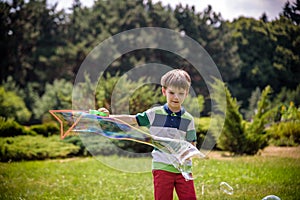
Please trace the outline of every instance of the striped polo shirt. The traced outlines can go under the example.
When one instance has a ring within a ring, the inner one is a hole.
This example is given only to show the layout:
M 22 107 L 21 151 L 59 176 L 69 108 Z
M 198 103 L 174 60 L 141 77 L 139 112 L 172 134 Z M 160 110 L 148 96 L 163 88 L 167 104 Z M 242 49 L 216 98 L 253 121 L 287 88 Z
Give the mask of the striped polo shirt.
M 189 142 L 195 142 L 197 138 L 196 137 L 196 133 L 194 124 L 194 120 L 191 114 L 190 114 L 182 107 L 180 111 L 176 113 L 172 112 L 168 107 L 166 103 L 165 105 L 151 108 L 146 111 L 142 113 L 137 113 L 136 118 L 139 126 L 145 126 L 149 127 L 149 130 L 152 135 L 162 137 L 185 140 Z M 158 169 L 176 173 L 180 173 L 173 165 L 169 158 L 165 154 L 158 150 L 155 147 L 152 153 L 153 160 L 152 165 L 152 169 Z

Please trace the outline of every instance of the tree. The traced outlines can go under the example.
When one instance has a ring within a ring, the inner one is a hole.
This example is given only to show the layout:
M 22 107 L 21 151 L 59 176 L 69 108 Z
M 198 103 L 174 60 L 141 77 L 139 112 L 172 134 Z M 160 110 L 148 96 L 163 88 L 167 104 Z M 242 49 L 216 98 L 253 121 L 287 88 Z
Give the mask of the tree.
M 0 116 L 7 118 L 11 118 L 21 123 L 25 123 L 28 122 L 31 116 L 31 113 L 27 108 L 22 98 L 12 91 L 6 91 L 1 85 L 0 90 Z
M 299 84 L 296 77 L 300 77 L 300 58 L 299 60 L 300 55 L 298 50 L 300 38 L 300 28 L 292 23 L 288 18 L 281 17 L 277 20 L 269 22 L 242 17 L 230 24 L 233 30 L 233 38 L 238 46 L 238 53 L 241 60 L 241 70 L 240 75 L 237 79 L 228 82 L 233 92 L 234 96 L 238 97 L 243 103 L 243 107 L 247 107 L 247 100 L 252 91 L 257 87 L 261 89 L 269 85 L 273 88 L 275 93 L 279 92 L 281 87 L 284 86 L 293 89 Z
M 168 28 L 180 32 L 184 35 L 191 37 L 206 49 L 216 64 L 234 97 L 241 101 L 240 108 L 247 109 L 251 92 L 257 88 L 261 90 L 269 85 L 274 89 L 274 95 L 279 94 L 283 87 L 288 91 L 295 91 L 299 85 L 300 69 L 300 28 L 298 20 L 299 12 L 299 0 L 294 3 L 287 3 L 278 19 L 269 22 L 267 16 L 263 14 L 260 20 L 242 17 L 232 22 L 224 21 L 220 13 L 215 13 L 210 5 L 201 12 L 196 12 L 194 7 L 184 6 L 179 3 L 174 10 L 169 6 L 164 6 L 159 2 L 155 3 L 151 0 L 125 1 L 95 1 L 93 6 L 89 8 L 82 6 L 80 0 L 75 0 L 69 12 L 56 9 L 56 5 L 52 6 L 48 5 L 46 0 L 7 0 L 0 2 L 0 81 L 5 81 L 10 75 L 26 97 L 22 96 L 27 108 L 32 110 L 34 106 L 32 102 L 44 94 L 47 83 L 52 85 L 55 79 L 75 80 L 75 76 L 83 61 L 90 51 L 104 40 L 115 34 L 134 28 L 154 26 Z M 176 68 L 183 68 L 189 72 L 193 81 L 193 88 L 197 94 L 203 94 L 207 103 L 208 91 L 201 76 L 186 59 L 172 53 L 157 49 L 138 49 L 117 58 L 106 70 L 112 77 L 124 74 L 136 66 L 146 63 L 161 63 Z M 102 57 L 118 55 L 121 46 L 115 45 L 111 47 L 111 51 L 101 52 Z M 140 39 L 141 44 L 146 39 L 157 36 L 154 34 Z M 210 107 L 204 107 L 204 113 L 208 115 Z M 193 51 L 186 54 L 191 54 L 195 55 Z M 174 45 L 180 46 L 174 41 Z
M 271 52 L 273 56 L 272 61 L 273 59 L 273 72 L 277 75 L 274 80 L 270 79 L 270 84 L 276 93 L 280 92 L 281 87 L 286 87 L 289 89 L 294 89 L 298 86 L 299 82 L 300 72 L 300 53 L 299 49 L 300 43 L 300 26 L 295 24 L 290 20 L 284 17 L 280 17 L 280 19 L 273 22 L 271 22 L 270 30 L 272 31 L 272 35 L 270 37 L 276 38 L 276 46 L 274 46 L 274 50 Z
M 240 106 L 239 106 L 236 98 L 232 98 L 230 92 L 223 82 L 219 80 L 215 80 L 215 82 L 211 85 L 214 89 L 215 92 L 211 95 L 212 100 L 216 102 L 217 105 L 224 105 L 223 98 L 219 96 L 225 92 L 226 96 L 226 113 L 217 115 L 217 118 L 225 117 L 223 128 L 221 133 L 216 139 L 217 143 L 217 147 L 223 150 L 229 151 L 235 154 L 242 155 L 244 152 L 246 140 L 245 131 L 245 125 L 243 122 L 243 118 L 239 111 Z M 215 127 L 219 127 L 223 124 L 216 124 Z M 215 138 L 219 133 L 214 131 Z M 224 120 L 216 120 L 217 123 Z M 221 91 L 223 89 L 226 91 Z M 220 131 L 219 129 L 215 131 Z
M 284 105 L 289 105 L 290 102 L 295 102 L 293 103 L 297 106 L 300 106 L 300 83 L 296 88 L 295 90 L 289 89 L 285 87 L 282 87 L 280 92 L 276 94 L 275 98 L 274 98 L 272 103 L 274 106 L 283 104 Z
M 297 25 L 299 25 L 300 23 L 300 0 L 295 0 L 297 1 L 292 3 L 294 4 L 292 6 L 289 1 L 286 2 L 284 7 L 283 10 L 283 14 L 282 12 L 283 16 L 284 16 L 290 19 Z
M 240 76 L 236 79 L 229 82 L 230 87 L 231 86 L 234 96 L 238 97 L 243 103 L 243 107 L 247 107 L 247 100 L 250 96 L 251 93 L 248 91 L 253 91 L 256 87 L 263 88 L 269 84 L 273 87 L 277 87 L 276 80 L 276 75 L 272 63 L 273 63 L 273 59 L 272 55 L 276 46 L 276 40 L 272 35 L 268 24 L 260 20 L 259 21 L 251 18 L 244 18 L 242 17 L 234 21 L 231 25 L 234 30 L 233 35 L 233 39 L 238 45 L 238 53 L 240 57 L 241 61 L 241 69 Z M 233 85 L 240 84 L 240 88 Z
M 73 87 L 72 83 L 62 79 L 59 80 L 55 80 L 52 84 L 46 84 L 45 91 L 45 92 L 41 97 L 41 98 L 36 101 L 34 105 L 33 112 L 36 119 L 38 119 L 42 120 L 43 116 L 44 116 L 49 114 L 49 110 L 62 109 L 71 109 L 72 107 L 72 99 L 71 101 Z
M 225 87 L 226 99 L 226 112 L 224 124 L 222 132 L 220 136 L 216 138 L 217 146 L 223 150 L 229 151 L 237 155 L 244 155 L 242 154 L 252 155 L 256 154 L 259 150 L 264 148 L 267 144 L 267 136 L 265 133 L 265 125 L 270 122 L 270 119 L 273 113 L 273 110 L 269 108 L 270 104 L 268 95 L 271 93 L 271 89 L 268 85 L 262 93 L 257 105 L 257 111 L 253 117 L 253 121 L 249 123 L 246 123 L 243 118 L 239 111 L 240 106 L 238 104 L 236 98 L 232 98 L 230 92 L 227 87 Z M 224 83 L 218 80 L 211 86 L 216 89 L 212 95 L 213 101 L 217 101 L 217 104 L 222 104 L 220 96 L 220 88 L 224 88 Z M 225 115 L 220 115 L 217 117 L 222 117 Z
M 248 120 L 249 121 L 253 119 L 251 119 L 254 115 L 256 111 L 256 107 L 258 102 L 261 95 L 261 91 L 260 88 L 257 87 L 253 92 L 252 90 L 251 97 L 249 99 L 249 104 L 248 109 L 244 111 L 245 116 L 246 120 Z
M 247 125 L 245 130 L 246 134 L 246 142 L 245 146 L 244 153 L 252 155 L 257 154 L 258 150 L 262 149 L 268 145 L 267 141 L 268 142 L 266 133 L 265 128 L 266 124 L 267 124 L 273 121 L 272 117 L 274 112 L 274 110 L 270 108 L 270 103 L 269 96 L 271 92 L 271 88 L 272 87 L 268 86 L 263 90 L 257 105 L 257 107 L 255 111 L 255 115 L 252 117 L 253 121 Z M 277 112 L 277 108 L 275 108 L 275 112 L 276 110 Z
M 50 76 L 56 66 L 51 65 L 51 57 L 55 54 L 55 50 L 62 40 L 59 26 L 62 19 L 62 13 L 55 13 L 55 6 L 48 8 L 45 0 L 30 0 L 29 2 L 13 0 L 15 1 L 1 2 L 1 8 L 5 12 L 1 12 L 1 29 L 4 28 L 1 33 L 4 37 L 0 44 L 3 48 L 2 49 L 0 62 L 1 68 L 1 79 L 5 80 L 10 74 L 22 88 L 29 82 L 35 82 L 44 83 L 51 80 L 53 76 Z M 41 87 L 39 92 L 43 92 L 43 87 Z

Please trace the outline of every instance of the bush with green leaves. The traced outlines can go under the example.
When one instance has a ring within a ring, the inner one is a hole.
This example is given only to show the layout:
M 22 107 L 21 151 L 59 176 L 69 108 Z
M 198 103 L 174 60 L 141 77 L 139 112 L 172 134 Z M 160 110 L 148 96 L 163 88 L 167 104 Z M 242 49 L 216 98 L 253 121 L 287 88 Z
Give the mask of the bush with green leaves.
M 145 111 L 147 109 L 157 105 L 161 105 L 165 103 L 165 97 L 162 95 L 161 88 L 158 84 L 153 84 L 151 80 L 150 80 L 145 77 L 141 77 L 137 80 L 131 80 L 127 75 L 119 76 L 119 73 L 112 77 L 108 72 L 105 76 L 104 80 L 100 80 L 96 89 L 96 100 L 97 107 L 105 107 L 111 109 L 112 113 L 125 114 L 134 114 Z M 203 109 L 204 101 L 204 97 L 201 95 L 195 97 L 189 96 L 185 99 L 184 106 L 193 116 L 199 116 Z M 86 86 L 81 85 L 81 90 L 88 91 L 86 88 L 91 84 L 86 76 Z
M 289 105 L 290 102 L 293 102 L 296 106 L 300 106 L 300 83 L 294 90 L 290 89 L 285 88 L 287 87 L 282 87 L 280 91 L 275 97 L 273 101 L 273 105 L 280 105 L 282 104 Z
M 19 123 L 12 119 L 7 119 L 3 117 L 0 117 L 0 137 L 12 137 L 22 135 L 36 135 L 36 132 L 26 127 L 19 124 Z
M 41 160 L 53 158 L 64 158 L 78 155 L 79 147 L 69 143 L 64 142 L 60 140 L 58 136 L 46 137 L 41 136 L 24 136 L 12 137 L 0 138 L 0 161 L 3 162 L 10 161 L 33 160 Z
M 72 91 L 73 87 L 72 83 L 62 79 L 58 80 L 54 80 L 53 84 L 46 84 L 45 92 L 44 93 L 41 97 L 41 98 L 36 101 L 34 105 L 33 112 L 36 119 L 42 120 L 45 115 L 49 115 L 49 110 L 62 109 L 71 109 L 72 107 L 71 96 L 72 98 Z
M 141 112 L 155 105 L 160 103 L 162 101 L 162 97 L 160 89 L 154 84 L 150 84 L 148 80 L 144 76 L 135 81 L 130 79 L 127 75 L 119 76 L 119 74 L 112 76 L 108 73 L 107 73 L 104 80 L 100 80 L 96 90 L 97 107 L 105 107 L 109 109 L 114 113 L 123 114 L 134 114 L 138 112 Z
M 201 95 L 196 96 L 198 97 L 194 97 L 190 95 L 188 95 L 183 104 L 184 108 L 193 116 L 196 117 L 200 117 L 200 113 L 203 111 L 204 107 L 204 97 Z
M 212 97 L 214 101 L 221 105 L 224 102 L 220 102 L 222 99 L 219 92 L 220 88 L 224 88 L 226 95 L 226 112 L 224 125 L 221 134 L 216 138 L 217 146 L 223 150 L 226 150 L 238 155 L 246 154 L 253 155 L 268 145 L 267 141 L 268 141 L 267 135 L 265 131 L 265 126 L 273 120 L 274 110 L 270 107 L 269 96 L 271 92 L 271 88 L 268 86 L 264 89 L 258 101 L 255 114 L 252 118 L 252 122 L 246 122 L 241 114 L 239 110 L 240 107 L 236 99 L 231 97 L 231 94 L 229 90 L 224 84 L 221 80 L 216 80 L 211 86 L 215 89 Z M 221 124 L 217 124 L 214 126 L 222 126 Z M 225 115 L 219 115 L 217 117 L 222 117 Z M 215 136 L 219 133 L 214 132 Z M 216 120 L 217 122 L 222 120 Z
M 0 116 L 2 116 L 6 118 L 10 118 L 14 119 L 19 122 L 22 123 L 28 122 L 31 116 L 31 113 L 27 108 L 22 98 L 19 96 L 13 91 L 7 91 L 4 87 L 0 86 Z
M 221 133 L 218 138 L 216 138 L 217 143 L 217 147 L 223 150 L 229 151 L 235 154 L 243 154 L 246 143 L 245 127 L 244 122 L 242 116 L 239 111 L 239 106 L 237 102 L 236 98 L 232 98 L 230 93 L 228 89 L 226 88 L 225 87 L 226 97 L 226 103 L 227 103 L 225 120 L 222 132 Z M 220 117 L 224 117 L 222 116 L 217 116 Z M 218 99 L 215 100 L 218 101 Z
M 75 135 L 73 136 L 68 136 L 64 138 L 63 142 L 72 144 L 80 148 L 79 149 L 79 150 L 77 154 L 79 156 L 86 156 L 90 155 L 90 154 L 87 149 L 83 142 L 79 136 L 75 136 Z
M 268 140 L 267 135 L 265 130 L 265 126 L 270 123 L 273 122 L 274 118 L 274 114 L 277 110 L 277 108 L 271 108 L 271 103 L 269 99 L 269 95 L 270 95 L 272 90 L 270 86 L 266 86 L 262 93 L 257 103 L 256 111 L 253 117 L 252 118 L 252 122 L 247 125 L 245 130 L 246 132 L 246 136 L 247 140 L 244 151 L 247 154 L 252 154 L 250 155 L 256 154 L 258 150 L 265 148 L 268 144 Z
M 298 146 L 300 143 L 300 127 L 299 122 L 293 121 L 289 121 L 285 122 L 281 122 L 274 124 L 270 127 L 267 130 L 267 132 L 270 137 L 270 143 L 276 146 Z
M 121 149 L 115 144 L 114 143 L 112 139 L 109 139 L 103 136 L 99 135 L 85 133 L 80 135 L 80 137 L 74 138 L 69 138 L 67 142 L 76 142 L 78 146 L 79 144 L 81 147 L 81 152 L 86 154 L 90 154 L 94 156 L 101 155 L 106 155 L 104 156 L 113 155 L 122 155 L 122 149 Z M 121 144 L 124 141 L 120 141 Z M 80 141 L 77 140 L 81 139 L 80 140 Z
M 195 120 L 195 125 L 197 137 L 197 148 L 200 149 L 200 148 L 204 149 L 206 148 L 205 144 L 204 146 L 202 146 L 204 142 L 207 144 L 216 144 L 216 139 L 210 134 L 208 134 L 208 131 L 210 126 L 211 118 L 209 117 L 201 117 L 199 118 L 194 118 Z M 218 148 L 216 147 L 215 147 L 213 148 Z M 211 150 L 210 148 L 209 150 Z
M 284 105 L 281 106 L 281 119 L 280 121 L 273 124 L 267 129 L 267 132 L 270 138 L 270 143 L 279 146 L 296 146 L 300 144 L 300 109 L 295 106 L 293 102 L 290 102 L 288 108 Z
M 56 134 L 59 134 L 60 132 L 60 131 L 59 127 L 57 123 L 53 123 L 49 122 L 47 123 L 39 124 L 30 126 L 30 130 L 34 131 L 35 132 L 40 135 L 42 135 L 46 137 Z

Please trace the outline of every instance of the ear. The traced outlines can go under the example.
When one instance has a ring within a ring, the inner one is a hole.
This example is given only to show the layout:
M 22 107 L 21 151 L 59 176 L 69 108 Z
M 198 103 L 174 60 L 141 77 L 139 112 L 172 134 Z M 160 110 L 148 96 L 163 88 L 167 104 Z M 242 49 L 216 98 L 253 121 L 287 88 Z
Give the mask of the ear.
M 166 95 L 166 88 L 164 87 L 162 87 L 162 92 L 165 97 Z

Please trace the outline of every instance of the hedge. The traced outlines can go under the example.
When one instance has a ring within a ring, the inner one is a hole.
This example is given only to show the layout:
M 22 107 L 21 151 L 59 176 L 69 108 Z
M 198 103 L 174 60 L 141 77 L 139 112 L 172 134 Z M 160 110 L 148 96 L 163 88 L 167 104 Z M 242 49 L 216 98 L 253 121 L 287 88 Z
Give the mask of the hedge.
M 57 136 L 45 137 L 39 135 L 37 136 L 26 136 L 10 137 L 0 138 L 0 161 L 3 162 L 10 161 L 33 160 L 41 160 L 55 158 L 64 158 L 73 156 L 77 156 L 79 151 L 80 147 L 74 145 L 69 143 L 67 143 L 62 140 Z
M 30 128 L 20 125 L 19 123 L 12 119 L 7 119 L 3 117 L 0 116 L 0 137 L 10 137 L 22 135 L 36 135 L 36 132 L 32 131 Z

